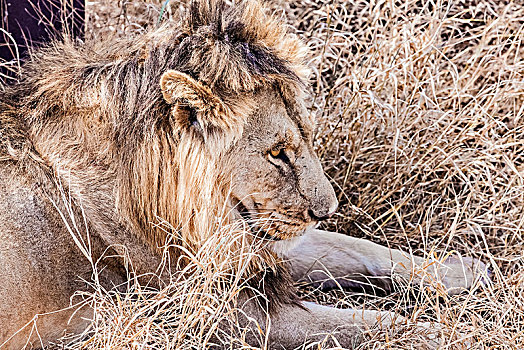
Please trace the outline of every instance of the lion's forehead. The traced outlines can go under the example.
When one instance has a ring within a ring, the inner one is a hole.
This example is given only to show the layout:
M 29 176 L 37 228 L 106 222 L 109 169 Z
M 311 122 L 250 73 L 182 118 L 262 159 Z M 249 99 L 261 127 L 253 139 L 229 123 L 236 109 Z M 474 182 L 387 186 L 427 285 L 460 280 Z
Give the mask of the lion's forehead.
M 269 146 L 278 143 L 297 148 L 304 143 L 310 143 L 312 138 L 313 124 L 312 120 L 306 115 L 304 115 L 304 110 L 297 108 L 290 107 L 289 102 L 285 102 L 274 93 L 262 93 L 257 100 L 259 102 L 256 110 L 248 121 L 245 131 L 248 138 L 253 141 Z

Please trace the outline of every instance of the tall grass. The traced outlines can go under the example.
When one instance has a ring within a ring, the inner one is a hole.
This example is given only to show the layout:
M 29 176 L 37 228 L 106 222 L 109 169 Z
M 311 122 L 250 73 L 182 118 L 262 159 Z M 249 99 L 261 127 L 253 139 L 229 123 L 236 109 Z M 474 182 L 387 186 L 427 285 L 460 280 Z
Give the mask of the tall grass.
M 79 292 L 77 297 L 82 297 L 94 310 L 94 317 L 89 328 L 79 335 L 72 335 L 62 338 L 60 343 L 49 348 L 74 350 L 97 349 L 166 349 L 239 348 L 248 347 L 245 339 L 250 331 L 235 321 L 244 314 L 238 306 L 238 295 L 248 289 L 252 291 L 252 296 L 264 297 L 249 285 L 246 275 L 251 263 L 266 243 L 261 242 L 249 243 L 246 239 L 246 234 L 242 227 L 235 225 L 221 228 L 197 251 L 191 252 L 181 247 L 185 252 L 181 257 L 184 261 L 184 269 L 169 274 L 170 279 L 161 281 L 161 287 L 151 287 L 143 281 L 149 278 L 157 280 L 155 276 L 135 276 L 130 268 L 128 282 L 111 290 L 106 290 L 94 281 L 87 292 Z M 168 230 L 174 229 L 164 222 L 160 222 Z M 255 334 L 264 343 L 264 334 Z M 241 249 L 233 248 L 240 242 Z

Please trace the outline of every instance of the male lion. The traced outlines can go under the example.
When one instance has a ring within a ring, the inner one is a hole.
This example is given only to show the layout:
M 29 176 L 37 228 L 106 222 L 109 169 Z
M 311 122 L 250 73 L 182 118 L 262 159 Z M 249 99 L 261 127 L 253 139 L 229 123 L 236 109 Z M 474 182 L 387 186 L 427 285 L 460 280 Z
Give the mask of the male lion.
M 67 308 L 75 291 L 87 288 L 81 280 L 90 280 L 92 271 L 85 254 L 95 262 L 103 256 L 128 255 L 138 275 L 157 271 L 168 239 L 175 239 L 178 246 L 190 249 L 201 246 L 217 224 L 215 219 L 226 213 L 226 221 L 246 220 L 256 240 L 264 240 L 270 247 L 260 254 L 268 267 L 277 255 L 290 264 L 281 263 L 269 273 L 259 273 L 261 293 L 267 295 L 271 319 L 268 337 L 270 346 L 291 349 L 321 339 L 330 332 L 346 347 L 352 347 L 362 330 L 379 322 L 386 326 L 393 318 L 383 311 L 338 309 L 296 300 L 290 278 L 322 283 L 327 274 L 343 286 L 372 282 L 386 284 L 393 271 L 409 280 L 416 264 L 422 265 L 422 259 L 360 239 L 315 229 L 317 222 L 331 216 L 337 208 L 336 196 L 312 147 L 313 121 L 304 107 L 306 73 L 304 45 L 277 20 L 267 15 L 256 1 L 245 1 L 231 8 L 220 1 L 191 2 L 179 28 L 165 27 L 138 38 L 82 45 L 59 41 L 34 53 L 30 62 L 25 65 L 19 84 L 8 87 L 0 100 L 0 202 L 0 344 L 9 349 L 39 347 L 57 339 L 65 332 L 81 332 L 93 310 Z M 471 260 L 452 259 L 426 273 L 437 275 L 449 289 L 471 287 L 476 271 Z M 108 289 L 128 279 L 120 258 L 100 260 L 99 282 Z M 86 219 L 91 250 L 81 252 L 68 230 L 76 224 L 65 213 Z M 242 295 L 245 313 L 263 326 L 265 316 L 254 299 Z M 159 216 L 178 229 L 176 239 L 152 224 Z M 169 246 L 172 269 L 180 268 L 180 250 Z

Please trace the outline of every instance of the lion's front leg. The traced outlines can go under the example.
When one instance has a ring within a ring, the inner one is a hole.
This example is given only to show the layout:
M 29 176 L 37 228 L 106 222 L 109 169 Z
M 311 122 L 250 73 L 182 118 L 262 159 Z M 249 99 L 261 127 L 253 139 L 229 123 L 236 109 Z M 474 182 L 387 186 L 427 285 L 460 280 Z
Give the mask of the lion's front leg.
M 338 309 L 309 302 L 298 301 L 294 303 L 281 305 L 271 313 L 263 312 L 253 299 L 242 305 L 243 312 L 249 317 L 248 324 L 250 330 L 246 339 L 250 344 L 272 349 L 296 349 L 317 344 L 324 348 L 330 348 L 334 346 L 341 346 L 345 349 L 357 348 L 362 341 L 364 335 L 367 331 L 390 327 L 393 323 L 400 324 L 408 321 L 404 318 L 389 312 L 369 310 Z
M 452 257 L 443 262 L 410 255 L 402 251 L 385 247 L 366 240 L 326 231 L 318 230 L 311 230 L 293 242 L 276 242 L 273 249 L 284 258 L 290 261 L 291 273 L 295 280 L 305 280 L 328 288 L 337 284 L 343 287 L 367 286 L 389 290 L 391 286 L 391 276 L 396 273 L 406 280 L 415 282 L 435 280 L 441 281 L 451 294 L 458 293 L 464 288 L 470 288 L 478 277 L 486 277 L 486 267 L 482 262 L 470 258 Z

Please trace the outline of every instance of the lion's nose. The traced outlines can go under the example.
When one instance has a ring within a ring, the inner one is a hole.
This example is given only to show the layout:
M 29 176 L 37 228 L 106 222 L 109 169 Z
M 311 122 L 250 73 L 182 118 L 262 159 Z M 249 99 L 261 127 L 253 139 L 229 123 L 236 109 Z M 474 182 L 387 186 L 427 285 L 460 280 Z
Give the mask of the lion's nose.
M 308 210 L 308 213 L 310 217 L 314 220 L 319 221 L 325 220 L 331 218 L 336 211 L 338 207 L 338 202 L 335 202 L 330 208 L 318 210 L 317 208 L 313 208 Z

